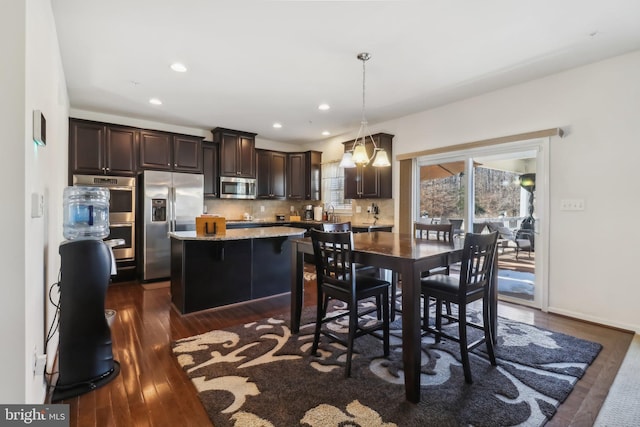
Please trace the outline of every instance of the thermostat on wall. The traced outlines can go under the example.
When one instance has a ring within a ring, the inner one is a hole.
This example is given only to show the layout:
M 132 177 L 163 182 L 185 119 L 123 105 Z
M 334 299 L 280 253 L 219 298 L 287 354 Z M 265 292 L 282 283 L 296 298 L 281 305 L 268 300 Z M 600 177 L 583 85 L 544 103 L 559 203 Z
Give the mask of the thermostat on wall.
M 46 146 L 46 120 L 44 116 L 40 110 L 33 110 L 33 140 L 39 145 Z

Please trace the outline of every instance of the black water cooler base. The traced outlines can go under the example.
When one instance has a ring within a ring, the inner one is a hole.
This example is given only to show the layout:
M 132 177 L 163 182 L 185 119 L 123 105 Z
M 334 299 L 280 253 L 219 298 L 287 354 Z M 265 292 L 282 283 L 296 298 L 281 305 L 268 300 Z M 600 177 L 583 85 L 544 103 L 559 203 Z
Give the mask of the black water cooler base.
M 116 378 L 120 372 L 120 363 L 114 360 L 114 368 L 102 376 L 94 379 L 88 380 L 86 382 L 72 386 L 56 386 L 52 395 L 52 403 L 57 402 L 89 392 L 106 384 Z
M 113 359 L 111 335 L 111 331 L 105 315 L 105 299 L 111 273 L 111 254 L 108 247 L 100 240 L 70 240 L 60 245 L 59 252 L 61 256 L 59 341 L 58 350 L 58 377 L 51 400 L 55 402 L 91 391 L 113 380 L 120 373 L 120 364 Z

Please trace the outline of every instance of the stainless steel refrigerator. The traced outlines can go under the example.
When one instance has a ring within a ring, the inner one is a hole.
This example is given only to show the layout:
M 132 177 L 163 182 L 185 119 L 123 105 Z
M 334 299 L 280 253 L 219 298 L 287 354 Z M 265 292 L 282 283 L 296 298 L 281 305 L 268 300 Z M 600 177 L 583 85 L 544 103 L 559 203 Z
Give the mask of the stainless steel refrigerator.
M 155 171 L 144 171 L 140 179 L 143 221 L 142 252 L 142 280 L 147 281 L 168 278 L 170 274 L 170 240 L 167 233 L 174 231 L 184 231 L 195 230 L 195 218 L 203 213 L 204 196 L 203 191 L 203 175 Z

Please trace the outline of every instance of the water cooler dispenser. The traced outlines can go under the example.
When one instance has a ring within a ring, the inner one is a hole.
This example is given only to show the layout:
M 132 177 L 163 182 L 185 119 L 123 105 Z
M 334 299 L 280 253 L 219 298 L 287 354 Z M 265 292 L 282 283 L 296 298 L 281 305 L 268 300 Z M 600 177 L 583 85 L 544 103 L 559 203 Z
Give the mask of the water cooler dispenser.
M 109 191 L 103 188 L 89 187 L 67 187 L 64 192 L 64 236 L 67 240 L 60 244 L 61 268 L 60 277 L 58 370 L 59 374 L 52 397 L 53 402 L 86 393 L 109 382 L 117 376 L 120 369 L 119 364 L 113 357 L 110 327 L 105 316 L 105 299 L 114 263 L 111 247 L 102 240 L 109 235 Z

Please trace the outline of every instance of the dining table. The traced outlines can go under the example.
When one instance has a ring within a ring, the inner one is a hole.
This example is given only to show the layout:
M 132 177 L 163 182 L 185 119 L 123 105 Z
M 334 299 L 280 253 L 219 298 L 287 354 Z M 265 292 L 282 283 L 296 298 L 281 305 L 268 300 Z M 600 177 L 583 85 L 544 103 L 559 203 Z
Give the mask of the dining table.
M 417 239 L 410 233 L 405 234 L 393 232 L 377 231 L 353 234 L 353 250 L 354 262 L 373 266 L 399 274 L 401 278 L 402 298 L 402 354 L 406 400 L 416 403 L 420 401 L 421 343 L 421 273 L 439 267 L 460 261 L 462 254 L 462 239 L 456 239 L 451 243 Z M 313 255 L 311 237 L 292 239 L 291 300 L 291 329 L 294 334 L 299 332 L 304 290 L 304 266 L 305 258 Z M 494 338 L 497 325 L 497 293 L 495 284 L 496 280 L 492 277 L 490 289 L 490 319 Z

